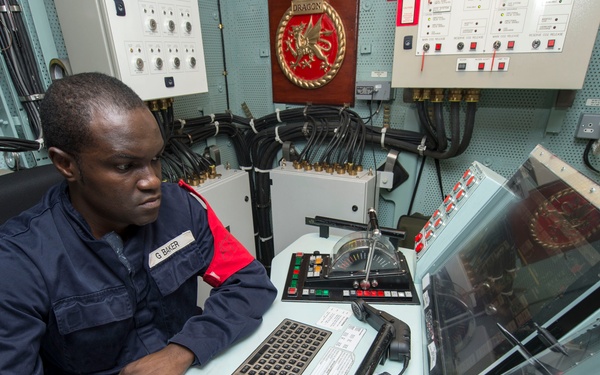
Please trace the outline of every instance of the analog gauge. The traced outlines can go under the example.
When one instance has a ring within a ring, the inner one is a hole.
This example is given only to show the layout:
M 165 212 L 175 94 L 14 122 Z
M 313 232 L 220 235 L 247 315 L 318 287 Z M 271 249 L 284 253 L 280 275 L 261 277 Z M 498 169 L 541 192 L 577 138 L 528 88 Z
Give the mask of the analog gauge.
M 364 247 L 346 251 L 337 258 L 332 266 L 332 272 L 349 272 L 351 273 L 365 272 L 367 264 L 369 252 L 369 247 Z M 386 251 L 376 248 L 373 257 L 371 265 L 371 272 L 392 271 L 390 270 L 397 271 L 399 267 L 398 261 L 394 255 L 390 254 Z

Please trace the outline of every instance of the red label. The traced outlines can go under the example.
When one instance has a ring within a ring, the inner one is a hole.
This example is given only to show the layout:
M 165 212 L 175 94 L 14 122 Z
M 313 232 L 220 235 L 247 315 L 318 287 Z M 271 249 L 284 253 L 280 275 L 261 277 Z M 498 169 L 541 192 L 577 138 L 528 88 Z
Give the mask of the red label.
M 419 20 L 420 0 L 398 0 L 396 27 L 407 26 L 412 26 L 417 25 Z

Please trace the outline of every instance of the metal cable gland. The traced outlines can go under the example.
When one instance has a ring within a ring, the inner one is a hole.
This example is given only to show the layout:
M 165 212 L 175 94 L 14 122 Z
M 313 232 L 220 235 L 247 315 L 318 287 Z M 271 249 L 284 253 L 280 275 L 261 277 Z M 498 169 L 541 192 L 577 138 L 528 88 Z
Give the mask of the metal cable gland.
M 448 96 L 448 100 L 451 102 L 460 102 L 462 99 L 462 90 L 460 89 L 451 89 Z
M 480 98 L 480 90 L 478 89 L 467 89 L 465 93 L 465 101 L 473 103 L 474 102 L 478 102 Z

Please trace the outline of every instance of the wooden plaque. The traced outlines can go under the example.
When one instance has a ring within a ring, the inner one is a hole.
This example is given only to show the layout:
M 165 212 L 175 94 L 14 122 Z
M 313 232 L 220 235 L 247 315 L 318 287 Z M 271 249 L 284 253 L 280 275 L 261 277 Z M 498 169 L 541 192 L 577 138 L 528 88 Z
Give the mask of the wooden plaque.
M 306 0 L 269 0 L 269 8 L 273 98 L 275 103 L 344 105 L 353 106 L 355 97 L 356 64 L 359 0 L 347 0 L 312 1 Z

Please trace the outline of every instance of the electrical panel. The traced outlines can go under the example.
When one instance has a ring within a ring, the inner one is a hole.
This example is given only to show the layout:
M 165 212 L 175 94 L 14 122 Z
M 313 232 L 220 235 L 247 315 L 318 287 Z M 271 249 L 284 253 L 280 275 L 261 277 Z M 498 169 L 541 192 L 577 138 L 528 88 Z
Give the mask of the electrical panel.
M 101 72 L 117 77 L 137 92 L 143 100 L 148 100 L 200 93 L 208 91 L 205 63 L 198 4 L 197 0 L 163 0 L 159 1 L 139 0 L 128 1 L 120 0 L 54 0 L 73 73 L 88 72 Z
M 216 168 L 217 174 L 217 178 L 207 180 L 201 185 L 194 187 L 206 200 L 214 211 L 221 222 L 234 236 L 238 240 L 243 244 L 254 257 L 256 257 L 252 211 L 252 205 L 248 173 L 242 170 L 228 169 L 220 165 Z M 205 300 L 209 295 L 212 288 L 207 284 L 200 280 L 198 294 L 198 302 L 200 306 L 203 306 Z
M 356 175 L 332 173 L 321 171 L 297 169 L 290 165 L 284 166 L 270 170 L 273 233 L 274 249 L 276 255 L 304 234 L 318 232 L 318 227 L 305 225 L 305 218 L 319 216 L 359 223 L 367 223 L 368 211 L 372 207 L 377 209 L 376 178 L 374 174 L 368 171 L 357 172 Z M 331 228 L 331 235 L 344 235 L 349 232 L 339 229 Z
M 392 87 L 415 88 L 433 88 L 437 87 L 454 88 L 570 89 L 582 88 L 600 21 L 600 8 L 596 0 L 398 0 L 393 66 Z

